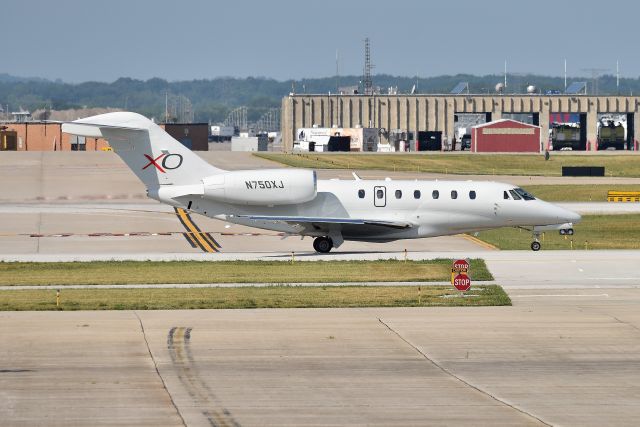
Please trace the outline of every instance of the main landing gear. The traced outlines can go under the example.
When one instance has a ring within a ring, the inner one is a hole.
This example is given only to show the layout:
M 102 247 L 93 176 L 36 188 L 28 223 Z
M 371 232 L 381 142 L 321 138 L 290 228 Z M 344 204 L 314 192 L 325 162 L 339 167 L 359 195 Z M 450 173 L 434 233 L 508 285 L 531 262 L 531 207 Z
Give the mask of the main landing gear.
M 531 249 L 534 251 L 538 251 L 541 249 L 541 245 L 539 241 L 540 232 L 533 232 L 533 237 L 534 241 L 531 244 Z
M 332 239 L 328 237 L 322 236 L 323 237 L 318 237 L 314 239 L 313 243 L 313 247 L 317 252 L 322 253 L 329 253 L 333 247 L 334 246 L 333 241 Z

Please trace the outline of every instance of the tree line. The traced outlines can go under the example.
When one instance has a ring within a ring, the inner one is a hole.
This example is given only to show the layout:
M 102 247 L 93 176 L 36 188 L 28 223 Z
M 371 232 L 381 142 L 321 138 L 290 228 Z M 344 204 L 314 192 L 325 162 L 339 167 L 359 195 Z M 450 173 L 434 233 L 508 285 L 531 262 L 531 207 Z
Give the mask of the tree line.
M 143 80 L 121 78 L 113 82 L 86 82 L 75 84 L 36 78 L 23 78 L 0 74 L 0 105 L 13 111 L 21 107 L 29 110 L 44 109 L 58 110 L 88 107 L 109 107 L 135 111 L 150 117 L 164 118 L 166 94 L 187 97 L 192 103 L 195 121 L 202 122 L 222 122 L 233 108 L 248 106 L 248 121 L 255 121 L 271 108 L 280 108 L 282 98 L 290 93 L 335 93 L 338 87 L 361 87 L 361 76 L 345 76 L 281 81 L 260 77 L 236 78 L 231 77 L 173 82 L 158 78 Z M 374 86 L 380 87 L 382 93 L 386 93 L 390 88 L 398 93 L 447 93 L 460 81 L 468 82 L 470 93 L 493 93 L 496 84 L 504 81 L 503 75 L 476 76 L 464 74 L 430 77 L 406 77 L 386 75 L 374 75 L 373 80 Z M 532 75 L 508 76 L 506 93 L 525 93 L 527 86 L 534 85 L 540 93 L 564 90 L 564 77 Z M 597 84 L 599 94 L 604 95 L 618 94 L 631 95 L 640 93 L 640 78 L 622 78 L 618 87 L 615 76 L 606 75 L 599 78 Z M 569 78 L 569 84 L 573 81 L 587 81 L 589 93 L 593 93 L 595 85 L 590 78 Z

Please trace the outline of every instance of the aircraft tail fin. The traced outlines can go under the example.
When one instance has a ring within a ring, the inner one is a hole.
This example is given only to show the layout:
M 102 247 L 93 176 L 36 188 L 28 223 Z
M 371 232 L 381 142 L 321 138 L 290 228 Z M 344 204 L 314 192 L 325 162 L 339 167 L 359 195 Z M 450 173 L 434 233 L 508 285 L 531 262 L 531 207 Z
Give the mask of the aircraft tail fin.
M 101 137 L 106 139 L 114 151 L 149 189 L 158 188 L 162 185 L 184 185 L 197 184 L 205 177 L 225 172 L 212 166 L 172 137 L 159 126 L 140 114 L 129 112 L 115 112 L 90 117 L 62 124 L 62 131 L 71 134 L 96 138 Z

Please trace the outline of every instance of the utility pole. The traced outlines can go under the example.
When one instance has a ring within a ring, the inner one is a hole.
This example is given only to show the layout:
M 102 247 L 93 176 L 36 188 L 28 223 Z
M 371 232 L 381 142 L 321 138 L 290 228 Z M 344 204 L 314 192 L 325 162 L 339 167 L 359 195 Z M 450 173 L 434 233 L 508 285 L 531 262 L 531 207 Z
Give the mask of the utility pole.
M 506 94 L 507 82 L 507 61 L 505 58 L 504 65 L 504 84 L 505 92 Z
M 168 93 L 169 92 L 165 91 L 165 123 L 168 123 Z
M 336 50 L 336 58 L 335 56 L 336 64 L 336 94 L 339 94 L 339 52 L 337 48 Z
M 618 95 L 620 94 L 619 87 L 619 82 L 620 78 L 619 71 L 619 60 L 616 60 L 616 94 Z

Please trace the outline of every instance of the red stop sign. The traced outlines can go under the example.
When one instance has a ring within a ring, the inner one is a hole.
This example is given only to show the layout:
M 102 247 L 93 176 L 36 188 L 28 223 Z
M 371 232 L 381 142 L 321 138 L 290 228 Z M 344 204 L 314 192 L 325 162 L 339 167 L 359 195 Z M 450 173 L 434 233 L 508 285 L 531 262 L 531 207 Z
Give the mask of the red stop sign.
M 465 274 L 463 273 L 459 273 L 461 274 L 456 275 L 453 281 L 453 284 L 456 289 L 460 291 L 465 292 L 469 290 L 471 286 L 471 281 L 469 277 Z
M 453 270 L 455 271 L 462 272 L 460 271 L 465 272 L 469 270 L 469 264 L 466 260 L 462 259 L 460 259 L 453 262 Z

